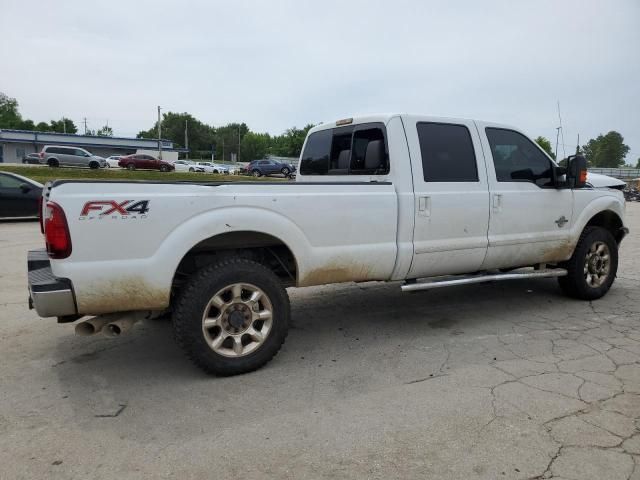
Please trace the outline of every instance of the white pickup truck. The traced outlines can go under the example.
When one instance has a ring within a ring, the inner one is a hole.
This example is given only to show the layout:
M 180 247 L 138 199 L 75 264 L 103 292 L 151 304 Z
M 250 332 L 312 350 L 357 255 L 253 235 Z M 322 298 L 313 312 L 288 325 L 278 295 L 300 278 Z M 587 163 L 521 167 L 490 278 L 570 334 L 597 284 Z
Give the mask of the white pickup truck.
M 285 340 L 291 311 L 286 288 L 346 282 L 399 281 L 403 292 L 514 278 L 557 277 L 563 292 L 590 301 L 607 293 L 616 276 L 619 244 L 628 231 L 624 224 L 624 200 L 621 190 L 585 186 L 586 162 L 582 156 L 571 157 L 566 167 L 557 166 L 531 139 L 512 127 L 470 120 L 397 114 L 345 119 L 313 128 L 305 141 L 296 182 L 186 182 L 57 180 L 43 190 L 43 228 L 47 248 L 28 253 L 30 303 L 42 317 L 57 316 L 60 322 L 71 322 L 88 315 L 96 316 L 78 324 L 75 332 L 120 334 L 145 312 L 171 311 L 177 340 L 197 366 L 222 376 L 247 372 L 262 366 L 276 354 Z

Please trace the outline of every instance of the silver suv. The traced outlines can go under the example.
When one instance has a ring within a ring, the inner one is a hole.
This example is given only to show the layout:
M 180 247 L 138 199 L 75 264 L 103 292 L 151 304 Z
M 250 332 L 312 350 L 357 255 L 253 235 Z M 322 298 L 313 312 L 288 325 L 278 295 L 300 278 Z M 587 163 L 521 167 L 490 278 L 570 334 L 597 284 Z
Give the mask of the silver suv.
M 66 166 L 75 166 L 88 167 L 94 169 L 106 167 L 107 164 L 104 158 L 94 155 L 82 148 L 66 146 L 52 146 L 48 145 L 43 147 L 39 155 L 41 164 L 46 164 L 51 167 Z

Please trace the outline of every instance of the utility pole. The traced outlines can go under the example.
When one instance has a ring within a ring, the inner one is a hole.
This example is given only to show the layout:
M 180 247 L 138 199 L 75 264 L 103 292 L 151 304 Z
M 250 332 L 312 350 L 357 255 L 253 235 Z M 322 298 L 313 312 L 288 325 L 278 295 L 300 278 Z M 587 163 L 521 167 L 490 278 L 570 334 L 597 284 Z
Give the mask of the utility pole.
M 158 125 L 157 129 L 158 133 L 158 156 L 159 160 L 162 160 L 162 154 L 161 133 L 161 107 L 159 106 L 157 107 L 158 119 L 157 123 Z
M 188 141 L 188 120 L 185 120 L 185 133 L 184 131 L 185 139 L 185 147 L 188 151 L 189 146 Z M 188 156 L 188 153 L 187 154 Z
M 222 159 L 221 159 L 224 163 L 224 138 L 222 138 Z
M 240 124 L 238 127 L 238 153 L 237 157 L 236 162 L 239 162 L 240 160 L 240 151 L 241 145 L 240 128 Z
M 64 134 L 68 133 L 66 131 L 66 119 L 63 115 L 62 119 L 63 127 L 63 132 Z
M 83 118 L 84 126 L 84 135 L 87 135 L 87 121 L 86 117 Z

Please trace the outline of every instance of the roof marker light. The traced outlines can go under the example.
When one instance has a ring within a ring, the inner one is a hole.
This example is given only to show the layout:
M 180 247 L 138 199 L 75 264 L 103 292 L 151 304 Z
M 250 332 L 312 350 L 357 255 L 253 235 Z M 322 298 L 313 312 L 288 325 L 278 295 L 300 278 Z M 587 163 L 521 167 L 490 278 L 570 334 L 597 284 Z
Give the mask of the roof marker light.
M 351 124 L 353 122 L 353 118 L 348 118 L 344 119 L 341 119 L 337 121 L 336 122 L 336 126 Z

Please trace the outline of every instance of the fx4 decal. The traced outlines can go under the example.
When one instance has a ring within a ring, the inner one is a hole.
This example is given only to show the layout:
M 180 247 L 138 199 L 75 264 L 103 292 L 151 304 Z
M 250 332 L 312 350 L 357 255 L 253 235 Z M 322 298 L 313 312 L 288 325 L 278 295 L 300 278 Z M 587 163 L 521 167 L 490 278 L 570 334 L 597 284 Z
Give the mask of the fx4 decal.
M 149 210 L 149 200 L 142 200 L 138 201 L 130 200 L 126 200 L 119 202 L 112 200 L 107 200 L 103 201 L 90 201 L 85 203 L 80 215 L 80 220 L 90 219 L 113 218 L 129 219 L 142 218 L 146 218 Z

